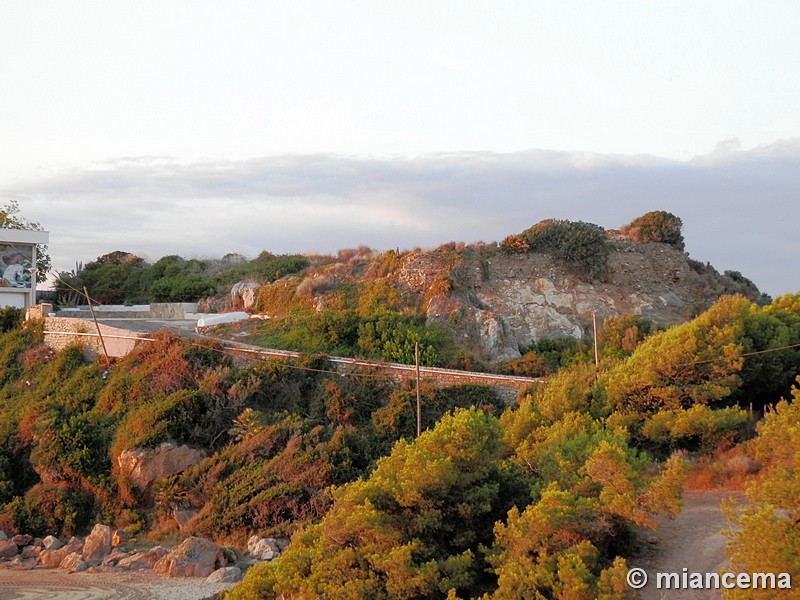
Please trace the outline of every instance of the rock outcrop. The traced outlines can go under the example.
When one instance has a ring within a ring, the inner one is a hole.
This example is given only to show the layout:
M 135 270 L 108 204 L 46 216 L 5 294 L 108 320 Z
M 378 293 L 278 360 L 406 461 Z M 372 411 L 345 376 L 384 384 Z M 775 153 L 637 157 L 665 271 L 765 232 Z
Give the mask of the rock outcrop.
M 591 334 L 592 313 L 600 324 L 606 317 L 637 313 L 658 323 L 676 323 L 688 320 L 697 309 L 710 306 L 721 294 L 744 290 L 735 289 L 736 282 L 708 267 L 694 263 L 682 252 L 667 244 L 635 242 L 609 233 L 612 248 L 605 276 L 591 281 L 571 271 L 563 262 L 545 253 L 505 254 L 499 251 L 473 250 L 458 253 L 453 250 L 416 251 L 405 256 L 393 277 L 405 295 L 417 295 L 430 323 L 438 323 L 454 334 L 458 342 L 480 359 L 492 363 L 519 357 L 522 350 L 537 340 L 565 337 L 579 338 Z M 757 301 L 757 290 L 745 290 Z
M 179 473 L 202 460 L 205 456 L 204 451 L 183 445 L 179 446 L 168 442 L 164 442 L 154 449 L 136 448 L 121 452 L 117 460 L 121 470 L 133 484 L 143 490 L 148 488 L 155 480 Z
M 231 300 L 232 306 L 237 307 L 241 306 L 246 311 L 252 310 L 255 306 L 258 296 L 258 289 L 260 285 L 254 282 L 238 282 L 232 286 L 231 293 Z

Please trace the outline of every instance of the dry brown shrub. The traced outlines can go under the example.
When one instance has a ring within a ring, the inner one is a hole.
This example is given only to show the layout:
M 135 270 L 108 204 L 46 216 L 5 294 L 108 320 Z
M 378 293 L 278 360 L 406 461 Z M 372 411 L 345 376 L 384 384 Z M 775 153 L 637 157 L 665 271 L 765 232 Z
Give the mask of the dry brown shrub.
M 49 362 L 56 354 L 55 350 L 45 344 L 39 344 L 23 352 L 19 359 L 21 366 L 26 369 Z
M 747 484 L 759 471 L 761 466 L 743 450 L 742 446 L 738 445 L 731 448 L 721 448 L 708 455 L 698 457 L 692 461 L 692 465 L 687 478 L 686 489 L 699 491 L 717 489 L 744 490 Z
M 322 294 L 331 289 L 336 283 L 336 277 L 331 275 L 318 275 L 304 279 L 297 287 L 296 294 L 300 297 L 310 299 Z
M 530 246 L 526 240 L 522 236 L 514 234 L 506 237 L 500 244 L 501 250 L 508 253 L 524 253 L 530 251 Z

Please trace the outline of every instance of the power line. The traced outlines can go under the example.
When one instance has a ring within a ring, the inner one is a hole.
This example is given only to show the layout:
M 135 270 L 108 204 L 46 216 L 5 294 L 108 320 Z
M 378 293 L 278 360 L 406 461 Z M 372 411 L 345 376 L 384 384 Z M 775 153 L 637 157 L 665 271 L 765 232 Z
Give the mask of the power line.
M 800 343 L 798 343 L 789 345 L 757 351 L 753 351 L 745 353 L 741 353 L 733 356 L 726 356 L 684 363 L 676 363 L 671 366 L 678 367 L 691 366 L 721 361 L 722 360 L 726 360 L 730 358 L 744 358 L 757 355 L 780 351 L 797 348 L 800 348 Z

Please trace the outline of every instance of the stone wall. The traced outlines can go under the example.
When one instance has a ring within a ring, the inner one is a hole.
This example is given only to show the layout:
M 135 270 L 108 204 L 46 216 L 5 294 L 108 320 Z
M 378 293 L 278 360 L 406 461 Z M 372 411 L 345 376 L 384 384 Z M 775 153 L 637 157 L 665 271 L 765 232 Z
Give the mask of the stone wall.
M 95 323 L 77 318 L 47 317 L 44 321 L 44 342 L 54 349 L 59 350 L 71 344 L 80 344 L 89 349 L 98 356 L 103 356 L 103 348 Z M 100 330 L 109 356 L 116 357 L 126 356 L 138 342 L 145 338 L 141 334 L 100 324 Z
M 545 381 L 540 379 L 425 367 L 420 368 L 421 383 L 440 387 L 473 384 L 493 387 L 504 400 L 513 402 L 520 390 Z M 52 317 L 44 319 L 45 343 L 57 350 L 72 344 L 79 343 L 89 348 L 98 356 L 103 356 L 103 350 L 94 323 L 88 320 L 60 317 Z M 341 373 L 350 373 L 363 369 L 382 372 L 390 379 L 400 383 L 416 380 L 415 367 L 408 365 L 339 357 L 328 357 L 334 368 Z M 152 339 L 143 334 L 102 325 L 100 327 L 109 356 L 120 357 L 130 352 L 137 343 Z M 301 355 L 295 352 L 269 349 L 227 341 L 226 345 L 229 352 L 251 359 L 256 356 L 283 359 L 297 358 Z

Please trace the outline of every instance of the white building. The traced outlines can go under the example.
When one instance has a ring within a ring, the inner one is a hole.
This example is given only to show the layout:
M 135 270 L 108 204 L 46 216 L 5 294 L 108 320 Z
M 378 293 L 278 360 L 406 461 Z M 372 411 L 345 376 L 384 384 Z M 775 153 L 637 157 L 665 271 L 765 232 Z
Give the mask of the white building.
M 20 308 L 36 306 L 36 265 L 37 261 L 36 248 L 37 244 L 47 244 L 49 240 L 49 232 L 0 228 L 0 307 L 9 306 Z

